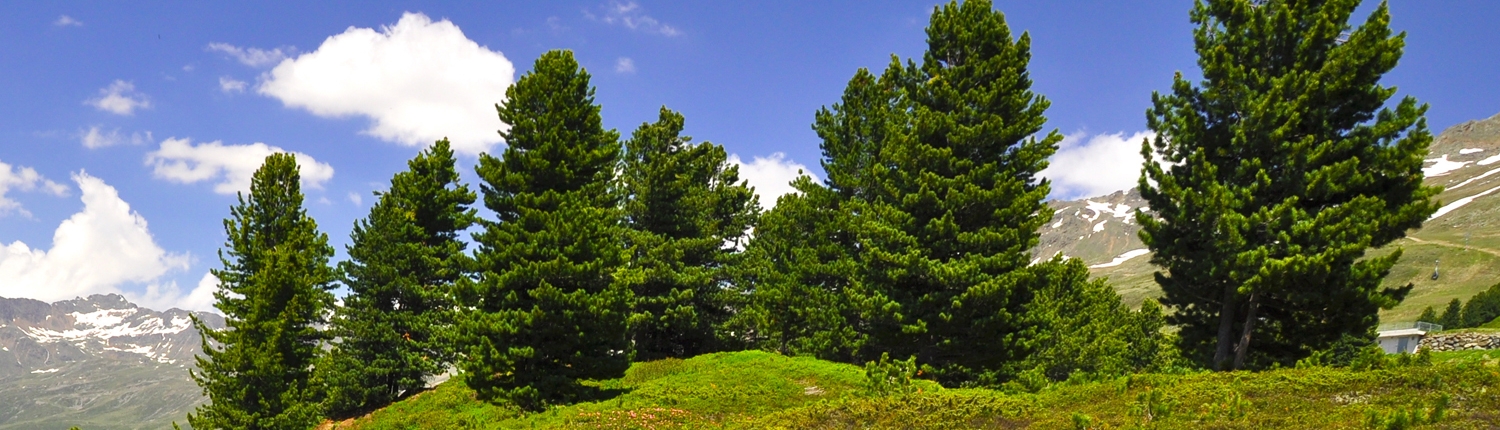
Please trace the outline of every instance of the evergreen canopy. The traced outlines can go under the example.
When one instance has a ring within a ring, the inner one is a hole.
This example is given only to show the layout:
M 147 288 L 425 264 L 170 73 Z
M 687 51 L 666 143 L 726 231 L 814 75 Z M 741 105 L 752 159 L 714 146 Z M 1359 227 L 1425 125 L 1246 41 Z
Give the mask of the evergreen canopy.
M 459 365 L 468 375 L 465 381 L 485 397 L 505 397 L 528 409 L 586 394 L 576 381 L 620 377 L 629 365 L 626 325 L 631 291 L 615 279 L 617 270 L 624 264 L 623 229 L 617 194 L 611 189 L 620 152 L 617 132 L 603 130 L 587 72 L 580 68 L 570 51 L 551 51 L 541 56 L 532 69 L 507 90 L 507 101 L 497 107 L 500 120 L 511 127 L 502 134 L 508 145 L 501 158 L 482 153 L 477 168 L 486 207 L 495 212 L 497 220 L 481 220 L 484 231 L 475 234 L 478 280 L 459 283 L 459 303 L 468 310 L 458 327 L 468 357 Z
M 203 351 L 191 376 L 210 400 L 187 417 L 193 428 L 273 429 L 310 428 L 321 419 L 316 387 L 308 382 L 325 336 L 318 328 L 335 301 L 332 292 L 334 275 L 327 261 L 335 252 L 304 209 L 298 167 L 292 154 L 280 153 L 270 155 L 252 177 L 249 196 L 242 195 L 223 224 L 229 240 L 219 254 L 223 269 L 210 270 L 221 284 L 214 294 L 216 308 L 225 315 L 227 328 L 213 331 L 194 316 L 194 325 L 203 335 Z
M 1359 0 L 1213 0 L 1196 3 L 1191 15 L 1203 81 L 1195 85 L 1177 74 L 1170 94 L 1155 94 L 1147 122 L 1158 137 L 1142 144 L 1146 162 L 1139 186 L 1155 215 L 1139 214 L 1140 236 L 1153 252 L 1152 263 L 1166 269 L 1155 277 L 1165 293 L 1164 303 L 1174 309 L 1169 322 L 1181 327 L 1181 346 L 1198 363 L 1218 369 L 1288 365 L 1349 335 L 1372 340 L 1379 308 L 1390 308 L 1403 299 L 1411 287 L 1384 289 L 1379 284 L 1402 253 L 1364 259 L 1367 248 L 1386 245 L 1418 226 L 1437 208 L 1431 199 L 1440 189 L 1422 186 L 1422 159 L 1431 140 L 1423 117 L 1426 107 L 1408 96 L 1390 108 L 1383 108 L 1396 89 L 1379 85 L 1380 77 L 1395 67 L 1404 45 L 1404 34 L 1391 35 L 1388 8 L 1381 3 L 1358 28 L 1347 24 Z

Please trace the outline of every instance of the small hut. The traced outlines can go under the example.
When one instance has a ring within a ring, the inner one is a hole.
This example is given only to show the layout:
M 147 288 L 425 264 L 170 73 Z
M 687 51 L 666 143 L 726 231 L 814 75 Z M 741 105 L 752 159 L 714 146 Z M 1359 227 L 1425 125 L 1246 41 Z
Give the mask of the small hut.
M 1440 325 L 1424 322 L 1407 322 L 1382 325 L 1378 331 L 1377 342 L 1384 351 L 1389 354 L 1406 353 L 1411 354 L 1417 352 L 1422 339 L 1429 333 L 1440 331 L 1444 328 Z

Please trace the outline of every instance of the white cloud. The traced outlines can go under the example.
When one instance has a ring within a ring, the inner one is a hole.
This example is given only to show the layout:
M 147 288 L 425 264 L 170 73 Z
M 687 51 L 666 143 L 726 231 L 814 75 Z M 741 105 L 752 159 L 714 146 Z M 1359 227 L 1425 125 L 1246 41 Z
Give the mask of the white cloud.
M 620 25 L 631 30 L 640 31 L 651 34 L 659 34 L 670 37 L 681 35 L 680 31 L 673 27 L 644 14 L 643 9 L 634 1 L 623 3 L 616 1 L 611 1 L 597 9 L 598 13 L 586 9 L 583 13 L 589 19 L 612 25 Z
M 411 146 L 424 146 L 447 136 L 456 151 L 471 154 L 483 152 L 502 140 L 496 130 L 506 126 L 497 119 L 494 104 L 503 102 L 505 91 L 514 80 L 514 66 L 501 54 L 469 40 L 457 26 L 446 20 L 434 22 L 422 14 L 407 13 L 393 26 L 375 29 L 350 27 L 344 33 L 327 38 L 316 51 L 285 61 L 263 76 L 258 92 L 280 100 L 288 107 L 302 108 L 320 117 L 365 116 L 373 122 L 364 133 L 383 140 Z
M 131 115 L 137 109 L 145 109 L 151 106 L 145 95 L 135 91 L 133 84 L 122 80 L 116 80 L 110 85 L 100 90 L 100 98 L 85 100 L 85 104 L 92 106 L 98 109 L 120 115 Z
M 67 186 L 48 179 L 36 172 L 33 168 L 14 166 L 0 161 L 0 217 L 13 212 L 28 216 L 30 215 L 19 203 L 5 196 L 12 190 L 25 192 L 36 191 L 41 191 L 58 196 L 66 196 L 69 190 Z
M 53 22 L 54 26 L 65 27 L 70 26 L 79 27 L 83 26 L 83 23 L 67 15 L 61 15 L 58 19 Z
M 253 67 L 264 67 L 278 64 L 296 52 L 294 48 L 287 47 L 285 51 L 281 48 L 266 50 L 252 47 L 244 48 L 224 43 L 215 42 L 208 45 L 206 50 L 225 53 L 234 58 L 242 64 Z
M 817 179 L 807 167 L 786 158 L 785 153 L 777 152 L 768 157 L 754 157 L 750 163 L 744 163 L 737 154 L 731 154 L 727 161 L 737 165 L 740 178 L 747 181 L 755 190 L 762 208 L 767 209 L 774 207 L 778 198 L 785 194 L 796 192 L 790 183 L 799 176 L 807 175 Z
M 221 91 L 227 94 L 238 93 L 243 93 L 247 86 L 247 82 L 236 80 L 227 76 L 223 76 L 219 78 L 219 82 Z
M 193 311 L 204 311 L 219 312 L 214 305 L 216 300 L 213 294 L 219 287 L 219 279 L 207 272 L 190 292 L 183 293 L 174 280 L 164 284 L 154 283 L 147 285 L 146 290 L 142 295 L 127 291 L 123 294 L 129 301 L 146 308 L 159 311 L 175 308 Z
M 81 142 L 86 148 L 93 149 L 101 148 L 115 145 L 123 143 L 128 143 L 134 145 L 138 145 L 151 142 L 153 139 L 151 131 L 139 132 L 134 132 L 127 136 L 121 133 L 117 127 L 115 130 L 104 131 L 102 127 L 95 125 L 86 130 L 80 130 L 78 134 Z
M 348 200 L 356 206 L 362 206 L 363 201 L 362 197 L 359 193 L 355 192 L 349 192 L 347 195 Z
M 120 293 L 119 286 L 128 283 L 143 283 L 153 281 L 173 270 L 186 270 L 190 260 L 189 255 L 166 252 L 157 245 L 148 229 L 146 220 L 120 198 L 115 188 L 84 172 L 72 176 L 82 193 L 83 210 L 63 221 L 55 230 L 51 250 L 34 249 L 19 240 L 0 248 L 0 297 L 25 297 L 49 302 L 93 294 Z
M 1142 131 L 1127 136 L 1123 133 L 1092 135 L 1081 132 L 1068 135 L 1059 144 L 1059 149 L 1049 161 L 1049 167 L 1038 174 L 1052 180 L 1052 192 L 1054 197 L 1069 199 L 1098 196 L 1135 187 L 1139 179 L 1143 160 L 1140 151 L 1142 140 L 1155 137 L 1151 131 Z
M 634 73 L 636 70 L 633 60 L 627 57 L 621 57 L 616 60 L 615 71 L 618 73 Z
M 263 164 L 265 158 L 274 153 L 288 152 L 281 148 L 259 143 L 243 145 L 226 145 L 216 141 L 193 145 L 189 139 L 169 138 L 161 142 L 159 149 L 147 154 L 145 162 L 153 167 L 154 177 L 182 183 L 215 182 L 214 192 L 222 194 L 232 194 L 249 191 L 252 174 Z M 334 170 L 330 165 L 317 161 L 307 154 L 293 152 L 298 164 L 302 183 L 308 187 L 321 188 L 322 184 L 333 177 Z

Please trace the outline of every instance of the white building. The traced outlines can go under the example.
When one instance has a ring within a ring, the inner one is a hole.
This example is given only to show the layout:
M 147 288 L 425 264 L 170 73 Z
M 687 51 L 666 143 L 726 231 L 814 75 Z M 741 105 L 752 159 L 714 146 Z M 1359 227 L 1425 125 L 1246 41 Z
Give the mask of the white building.
M 1389 354 L 1404 353 L 1413 354 L 1417 352 L 1421 341 L 1429 332 L 1441 331 L 1443 326 L 1424 322 L 1416 322 L 1414 323 L 1400 323 L 1383 326 L 1378 333 L 1377 342 L 1384 351 Z

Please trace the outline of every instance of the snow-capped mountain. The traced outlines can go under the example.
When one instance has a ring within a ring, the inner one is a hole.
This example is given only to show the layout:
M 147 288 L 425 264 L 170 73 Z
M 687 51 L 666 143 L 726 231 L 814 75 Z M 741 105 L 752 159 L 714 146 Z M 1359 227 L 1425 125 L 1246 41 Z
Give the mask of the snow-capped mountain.
M 27 299 L 0 298 L 0 428 L 67 428 L 75 424 L 85 428 L 167 428 L 173 420 L 181 422 L 192 407 L 202 401 L 201 392 L 188 376 L 194 364 L 193 357 L 201 351 L 201 336 L 191 323 L 189 315 L 196 315 L 212 328 L 224 327 L 223 318 L 216 314 L 172 309 L 160 312 L 136 306 L 120 296 L 111 294 L 50 303 Z

